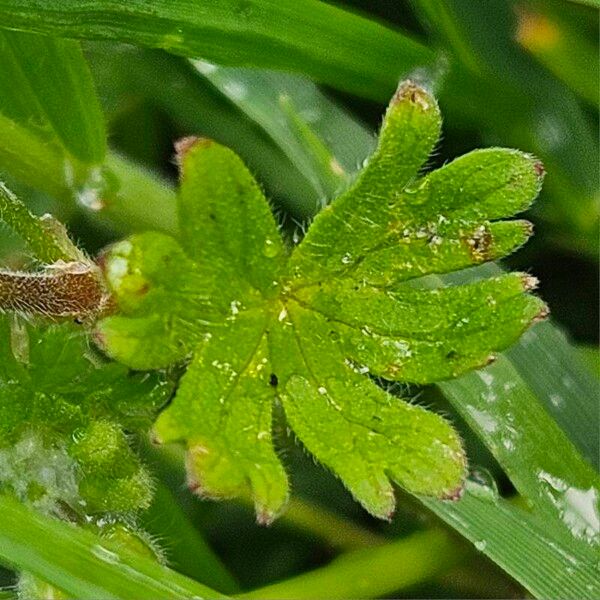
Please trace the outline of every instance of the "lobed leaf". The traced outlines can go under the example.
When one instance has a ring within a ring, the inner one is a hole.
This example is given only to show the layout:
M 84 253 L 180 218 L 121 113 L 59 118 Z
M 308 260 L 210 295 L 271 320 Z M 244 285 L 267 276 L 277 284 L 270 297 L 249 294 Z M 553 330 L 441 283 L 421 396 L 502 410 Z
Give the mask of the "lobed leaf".
M 337 332 L 343 346 L 346 358 L 363 368 L 386 379 L 425 383 L 457 376 L 463 372 L 489 363 L 495 356 L 490 352 L 502 350 L 511 344 L 532 322 L 546 313 L 545 305 L 538 298 L 522 294 L 536 283 L 531 277 L 516 273 L 465 285 L 428 290 L 415 289 L 405 286 L 390 292 L 345 279 L 301 289 L 293 296 L 307 307 L 325 316 L 330 324 L 331 333 Z
M 308 450 L 321 462 L 337 474 L 359 502 L 371 513 L 382 518 L 390 518 L 395 506 L 393 489 L 389 478 L 408 489 L 440 497 L 455 498 L 460 494 L 465 463 L 461 441 L 451 426 L 437 415 L 392 396 L 375 385 L 345 358 L 339 343 L 339 335 L 332 335 L 331 324 L 320 314 L 291 301 L 285 310 L 286 316 L 271 325 L 269 340 L 273 365 L 278 381 L 278 392 L 287 418 L 293 430 Z
M 376 246 L 392 218 L 396 195 L 415 178 L 419 169 L 429 156 L 440 134 L 441 118 L 437 104 L 434 99 L 421 88 L 409 81 L 401 84 L 386 113 L 377 148 L 351 188 L 319 213 L 308 232 L 302 244 L 293 254 L 291 263 L 295 276 L 313 278 L 324 277 L 349 270 L 365 254 Z
M 179 199 L 179 218 L 182 244 L 190 257 L 203 265 L 209 264 L 219 276 L 234 285 L 244 281 L 262 294 L 270 294 L 275 287 L 285 255 L 281 238 L 272 214 L 258 185 L 245 166 L 233 151 L 208 140 L 191 138 L 179 143 L 181 167 L 181 185 Z M 249 291 L 244 288 L 239 292 L 248 295 Z
M 155 427 L 158 437 L 165 442 L 184 440 L 188 447 L 188 477 L 191 487 L 201 495 L 211 497 L 232 497 L 250 494 L 254 499 L 259 521 L 266 523 L 271 521 L 286 501 L 288 492 L 287 477 L 273 447 L 271 428 L 275 390 L 272 384 L 266 334 L 267 318 L 263 311 L 247 311 L 206 335 L 206 340 L 196 348 L 193 359 L 180 383 L 176 401 L 171 408 L 162 414 Z
M 131 366 L 147 368 L 186 358 L 190 362 L 175 399 L 159 418 L 156 431 L 164 441 L 184 440 L 189 450 L 188 469 L 191 486 L 212 497 L 252 494 L 261 520 L 268 521 L 280 510 L 287 496 L 286 476 L 274 450 L 271 429 L 273 402 L 279 402 L 293 431 L 313 455 L 340 476 L 356 498 L 373 514 L 387 518 L 394 508 L 392 481 L 416 493 L 455 498 L 460 494 L 466 462 L 459 437 L 441 417 L 387 394 L 365 375 L 369 373 L 400 381 L 428 382 L 451 377 L 490 361 L 491 354 L 510 345 L 532 321 L 546 315 L 543 302 L 525 293 L 534 286 L 534 279 L 518 274 L 440 289 L 424 289 L 424 282 L 402 283 L 427 271 L 419 230 L 441 216 L 458 239 L 467 230 L 472 232 L 463 253 L 450 251 L 433 262 L 433 272 L 445 272 L 511 250 L 526 239 L 530 229 L 522 223 L 491 223 L 526 207 L 538 190 L 542 171 L 534 159 L 513 151 L 495 150 L 475 152 L 422 179 L 417 174 L 439 136 L 440 118 L 435 100 L 412 82 L 403 83 L 388 110 L 377 150 L 353 186 L 316 218 L 305 239 L 289 257 L 263 195 L 245 167 L 230 150 L 204 140 L 184 140 L 178 148 L 183 178 L 179 197 L 180 241 L 147 233 L 116 245 L 105 257 L 104 268 L 121 313 L 98 324 L 98 339 L 109 354 Z M 415 254 L 404 245 L 408 263 L 376 281 L 368 260 L 386 245 L 393 249 L 399 230 L 414 228 Z M 497 236 L 494 248 L 485 232 Z

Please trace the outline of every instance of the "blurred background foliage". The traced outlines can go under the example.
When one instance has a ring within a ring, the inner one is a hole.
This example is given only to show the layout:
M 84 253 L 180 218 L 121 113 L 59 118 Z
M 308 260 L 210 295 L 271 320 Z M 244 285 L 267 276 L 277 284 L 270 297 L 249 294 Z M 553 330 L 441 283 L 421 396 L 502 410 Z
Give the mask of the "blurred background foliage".
M 534 240 L 508 261 L 511 267 L 529 271 L 541 279 L 541 294 L 549 304 L 554 318 L 567 329 L 590 368 L 598 372 L 598 240 L 599 204 L 598 105 L 598 40 L 599 12 L 593 1 L 580 3 L 561 0 L 404 0 L 349 0 L 334 4 L 401 32 L 408 40 L 408 66 L 397 70 L 434 89 L 445 119 L 442 142 L 430 165 L 436 166 L 476 147 L 507 146 L 531 152 L 543 160 L 547 174 L 542 194 L 528 217 L 537 226 Z M 233 148 L 243 157 L 267 192 L 285 228 L 292 233 L 350 181 L 374 145 L 374 137 L 393 86 L 371 84 L 341 72 L 348 84 L 334 87 L 335 74 L 323 77 L 330 85 L 318 85 L 304 75 L 217 65 L 150 49 L 107 40 L 82 42 L 105 117 L 112 151 L 107 164 L 117 178 L 126 160 L 136 162 L 175 185 L 174 141 L 185 134 L 211 137 Z M 189 521 L 203 532 L 236 579 L 229 587 L 255 588 L 326 564 L 339 550 L 364 545 L 358 534 L 343 549 L 316 537 L 310 514 L 293 504 L 287 519 L 268 529 L 257 528 L 249 505 L 200 503 L 185 489 L 183 472 L 173 457 L 144 447 L 145 454 L 162 476 L 155 507 L 145 517 L 145 526 L 163 542 L 174 567 L 194 578 L 197 567 L 185 551 L 201 541 L 184 533 Z M 133 227 L 169 226 L 168 189 L 147 212 L 148 223 L 96 218 L 93 203 L 100 196 L 110 197 L 113 176 L 107 172 L 94 175 L 84 169 L 76 201 L 47 177 L 38 185 L 17 171 L 2 172 L 9 185 L 24 196 L 36 212 L 50 211 L 63 221 L 92 254 Z M 334 529 L 340 515 L 374 537 L 368 543 L 422 529 L 435 518 L 412 499 L 402 497 L 398 516 L 389 524 L 376 522 L 361 510 L 333 477 L 314 465 L 285 434 L 285 460 L 293 477 L 293 488 L 309 501 L 328 505 Z M 394 597 L 522 597 L 524 590 L 494 564 L 457 537 L 452 541 L 463 560 L 423 583 L 395 593 Z M 478 438 L 463 423 L 471 463 L 477 466 L 475 475 L 487 485 L 493 476 L 505 496 L 515 491 L 494 458 Z M 461 425 L 460 419 L 437 389 L 418 390 L 418 401 L 446 410 Z M 18 241 L 3 232 L 0 249 L 4 264 L 17 264 Z M 33 152 L 28 174 L 50 170 Z M 10 87 L 11 74 L 6 62 L 0 78 L 7 77 L 3 90 Z M 7 139 L 19 133 L 3 126 L 4 110 L 0 127 Z M 4 34 L 0 48 L 6 51 L 11 33 Z M 102 139 L 91 152 L 104 153 Z M 70 148 L 79 159 L 87 149 Z M 228 578 L 215 575 L 215 588 Z M 217 560 L 211 568 L 216 574 L 222 568 Z M 165 519 L 165 506 L 175 511 Z

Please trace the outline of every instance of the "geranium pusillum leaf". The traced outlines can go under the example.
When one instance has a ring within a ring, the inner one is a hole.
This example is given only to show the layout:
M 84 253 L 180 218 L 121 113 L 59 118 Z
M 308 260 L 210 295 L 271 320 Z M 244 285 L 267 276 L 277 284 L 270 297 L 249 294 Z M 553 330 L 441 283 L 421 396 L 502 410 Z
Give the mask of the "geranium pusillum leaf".
M 402 83 L 387 112 L 377 149 L 352 186 L 317 216 L 302 243 L 291 251 L 283 242 L 267 202 L 247 169 L 233 152 L 209 140 L 184 139 L 177 149 L 182 172 L 179 199 L 180 236 L 177 240 L 156 232 L 136 235 L 108 250 L 102 265 L 119 310 L 97 324 L 96 339 L 109 355 L 137 369 L 160 368 L 179 361 L 189 361 L 175 398 L 155 424 L 156 436 L 165 441 L 183 441 L 187 445 L 190 486 L 209 497 L 253 496 L 260 521 L 269 522 L 282 509 L 288 494 L 287 477 L 275 451 L 272 428 L 272 409 L 279 403 L 294 433 L 313 456 L 338 475 L 358 501 L 373 514 L 387 519 L 394 509 L 393 481 L 412 492 L 446 498 L 460 496 L 466 463 L 461 440 L 449 423 L 437 414 L 387 393 L 370 378 L 370 374 L 395 381 L 427 383 L 455 376 L 489 362 L 495 353 L 511 345 L 530 324 L 547 313 L 544 303 L 527 292 L 535 286 L 534 278 L 516 273 L 474 283 L 433 289 L 424 276 L 454 271 L 507 255 L 526 241 L 532 230 L 525 221 L 501 221 L 528 207 L 539 191 L 544 170 L 535 158 L 513 150 L 495 149 L 475 151 L 425 176 L 419 172 L 440 135 L 441 118 L 434 98 L 412 82 Z

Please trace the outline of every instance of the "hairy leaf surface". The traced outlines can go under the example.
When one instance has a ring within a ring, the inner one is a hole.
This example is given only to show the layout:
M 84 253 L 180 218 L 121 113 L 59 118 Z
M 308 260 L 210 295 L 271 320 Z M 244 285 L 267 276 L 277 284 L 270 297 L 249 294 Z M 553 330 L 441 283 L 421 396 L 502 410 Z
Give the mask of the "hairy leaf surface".
M 524 243 L 531 231 L 527 222 L 501 220 L 525 209 L 538 193 L 544 169 L 533 157 L 512 150 L 494 149 L 473 152 L 424 177 L 418 172 L 439 137 L 441 120 L 435 100 L 424 90 L 408 81 L 401 85 L 388 110 L 375 153 L 351 187 L 318 215 L 301 244 L 293 249 L 282 240 L 266 200 L 249 172 L 231 151 L 208 140 L 182 140 L 177 149 L 182 170 L 179 200 L 180 237 L 176 240 L 155 232 L 139 235 L 117 245 L 105 257 L 104 270 L 121 312 L 98 323 L 96 340 L 112 356 L 137 369 L 160 368 L 180 360 L 189 363 L 174 401 L 161 415 L 155 427 L 159 439 L 187 443 L 190 483 L 201 493 L 215 498 L 252 494 L 260 520 L 270 521 L 286 502 L 287 480 L 273 444 L 272 410 L 280 406 L 297 437 L 313 455 L 342 479 L 357 500 L 376 516 L 388 517 L 395 507 L 392 481 L 415 493 L 447 498 L 458 497 L 463 484 L 465 459 L 461 441 L 449 423 L 436 414 L 386 393 L 369 375 L 394 381 L 427 383 L 452 377 L 491 361 L 494 353 L 511 345 L 532 321 L 545 315 L 545 304 L 527 293 L 536 282 L 524 274 L 510 274 L 471 284 L 432 289 L 424 274 L 452 272 L 505 255 Z

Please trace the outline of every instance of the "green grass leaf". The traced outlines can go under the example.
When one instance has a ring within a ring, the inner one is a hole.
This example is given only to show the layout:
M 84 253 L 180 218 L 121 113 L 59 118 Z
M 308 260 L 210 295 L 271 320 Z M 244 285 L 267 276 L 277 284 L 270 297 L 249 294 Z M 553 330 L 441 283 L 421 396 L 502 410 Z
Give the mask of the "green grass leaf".
M 595 472 L 582 458 L 539 401 L 522 381 L 511 363 L 502 356 L 496 363 L 475 374 L 468 374 L 455 381 L 440 384 L 442 391 L 468 423 L 483 439 L 520 493 L 534 506 L 537 515 L 546 515 L 552 519 L 554 534 L 558 535 L 562 523 L 565 534 L 594 545 L 600 545 L 600 479 Z M 553 440 L 549 446 L 547 440 Z
M 31 129 L 47 143 L 59 145 L 66 154 L 64 170 L 76 169 L 76 165 L 69 165 L 68 159 L 88 165 L 100 164 L 103 160 L 106 150 L 106 135 L 104 127 L 104 118 L 97 100 L 90 73 L 77 42 L 20 32 L 2 31 L 0 35 L 0 57 L 2 64 L 0 71 L 0 86 L 5 90 L 0 99 L 0 112 L 15 122 Z M 52 76 L 48 77 L 48 69 L 52 69 Z
M 572 597 L 590 599 L 596 598 L 600 592 L 597 575 L 597 553 L 588 546 L 573 538 L 567 540 L 548 525 L 548 521 L 517 507 L 498 497 L 492 489 L 469 481 L 465 494 L 459 503 L 450 503 L 421 498 L 422 502 L 451 526 L 472 542 L 479 550 L 508 572 L 537 598 Z
M 284 504 L 287 494 L 286 478 L 274 451 L 271 430 L 273 401 L 280 402 L 294 432 L 312 454 L 339 475 L 357 499 L 374 514 L 387 518 L 394 508 L 390 479 L 414 492 L 449 497 L 459 494 L 465 469 L 461 442 L 450 426 L 439 416 L 388 395 L 365 376 L 368 371 L 400 381 L 430 381 L 455 375 L 487 361 L 491 352 L 508 346 L 543 310 L 543 303 L 526 293 L 530 280 L 516 273 L 477 284 L 433 290 L 416 290 L 391 280 L 375 286 L 353 271 L 391 231 L 390 248 L 397 244 L 394 231 L 420 227 L 443 211 L 448 222 L 480 227 L 525 207 L 539 190 L 540 166 L 530 157 L 507 151 L 473 154 L 421 180 L 414 179 L 439 135 L 440 116 L 434 99 L 412 83 L 403 83 L 389 108 L 377 150 L 355 184 L 316 218 L 305 240 L 288 256 L 267 203 L 246 168 L 231 151 L 205 140 L 182 140 L 177 147 L 182 168 L 180 199 L 180 243 L 159 234 L 144 234 L 120 243 L 105 257 L 104 268 L 121 312 L 100 322 L 96 337 L 110 355 L 136 368 L 157 368 L 193 355 L 173 403 L 160 417 L 155 430 L 164 441 L 183 440 L 187 443 L 189 480 L 199 492 L 212 497 L 252 494 L 261 521 L 270 521 Z M 476 211 L 468 200 L 479 192 L 486 199 Z M 437 272 L 456 269 L 452 261 L 438 260 Z M 492 183 L 478 176 L 485 170 L 491 171 Z M 378 368 L 382 357 L 395 368 Z M 466 186 L 465 200 L 457 193 Z
M 78 43 L 29 33 L 0 31 L 0 85 L 5 91 L 0 99 L 0 170 L 9 172 L 32 185 L 62 199 L 75 197 L 93 207 L 107 184 L 102 164 L 106 153 L 106 135 L 103 116 L 93 85 L 90 73 Z
M 356 138 L 367 139 L 373 150 L 376 139 L 362 126 L 328 98 L 307 78 L 282 73 L 239 68 L 228 68 L 202 61 L 192 61 L 201 77 L 206 79 L 266 133 L 294 166 L 310 183 L 313 190 L 312 197 L 302 199 L 300 207 L 292 207 L 293 212 L 302 216 L 312 216 L 325 200 L 329 199 L 347 187 L 361 160 L 353 148 Z
M 0 84 L 6 91 L 0 101 L 0 169 L 24 184 L 95 215 L 98 222 L 117 230 L 131 232 L 132 212 L 142 228 L 163 228 L 171 232 L 175 231 L 174 196 L 171 190 L 157 178 L 115 154 L 106 154 L 106 135 L 104 119 L 88 67 L 77 42 L 21 32 L 0 31 Z
M 242 6 L 233 0 L 213 0 L 200 6 L 192 0 L 156 0 L 150 8 L 144 0 L 132 0 L 126 5 L 108 0 L 97 2 L 79 0 L 61 8 L 52 2 L 3 0 L 0 4 L 0 21 L 3 27 L 36 31 L 67 37 L 91 39 L 109 39 L 164 49 L 177 54 L 217 62 L 223 65 L 249 66 L 302 72 L 322 82 L 372 98 L 379 98 L 391 95 L 399 78 L 414 69 L 432 61 L 432 53 L 417 42 L 372 21 L 315 0 L 273 2 L 265 0 L 251 0 Z
M 147 598 L 183 599 L 196 598 L 224 598 L 222 594 L 166 568 L 150 559 L 91 533 L 47 517 L 25 507 L 7 496 L 0 496 L 0 507 L 3 517 L 0 523 L 0 560 L 5 564 L 31 573 L 61 590 L 68 596 L 85 600 Z

